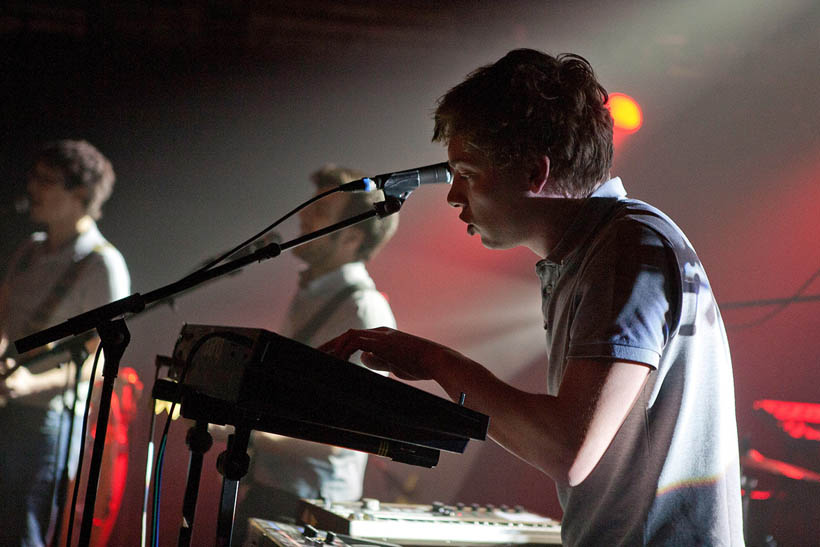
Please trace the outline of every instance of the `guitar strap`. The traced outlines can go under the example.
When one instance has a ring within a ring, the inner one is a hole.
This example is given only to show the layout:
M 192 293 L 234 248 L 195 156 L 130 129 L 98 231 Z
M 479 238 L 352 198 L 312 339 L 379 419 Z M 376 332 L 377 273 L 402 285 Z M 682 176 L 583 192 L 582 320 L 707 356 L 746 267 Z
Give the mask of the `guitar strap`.
M 107 247 L 111 247 L 110 243 L 106 242 L 94 247 L 90 253 L 78 261 L 69 266 L 57 281 L 48 295 L 40 304 L 32 315 L 26 322 L 24 332 L 32 333 L 37 332 L 49 326 L 47 323 L 56 309 L 74 286 L 82 273 L 88 266 L 93 255 L 101 253 Z M 30 263 L 34 249 L 33 245 L 23 256 L 16 271 L 24 271 Z M 6 352 L 5 357 L 16 357 L 16 351 L 11 343 Z
M 358 290 L 368 290 L 368 287 L 358 284 L 353 284 L 343 289 L 336 294 L 301 327 L 292 337 L 295 341 L 306 343 L 314 336 L 319 329 L 345 300 L 351 296 Z

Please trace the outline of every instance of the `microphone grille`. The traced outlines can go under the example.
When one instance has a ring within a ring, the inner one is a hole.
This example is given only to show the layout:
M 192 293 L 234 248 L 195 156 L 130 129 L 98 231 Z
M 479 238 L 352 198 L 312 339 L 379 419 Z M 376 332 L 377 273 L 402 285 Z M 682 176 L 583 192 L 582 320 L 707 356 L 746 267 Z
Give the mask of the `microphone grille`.
M 25 196 L 20 196 L 14 200 L 14 211 L 18 214 L 23 214 L 27 213 L 30 207 L 29 199 Z

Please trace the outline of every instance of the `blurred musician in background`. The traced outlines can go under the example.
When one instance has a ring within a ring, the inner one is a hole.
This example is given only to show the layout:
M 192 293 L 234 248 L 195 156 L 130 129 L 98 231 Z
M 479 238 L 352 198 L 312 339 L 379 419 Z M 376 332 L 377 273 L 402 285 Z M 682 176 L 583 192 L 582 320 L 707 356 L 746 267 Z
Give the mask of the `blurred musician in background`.
M 314 346 L 351 328 L 395 327 L 395 320 L 385 296 L 378 291 L 365 266 L 392 237 L 398 227 L 398 214 L 381 219 L 374 218 L 294 248 L 293 253 L 306 265 L 299 275 L 299 287 L 290 305 L 281 334 L 306 344 Z M 300 498 L 323 498 L 334 501 L 357 500 L 361 497 L 367 454 L 262 432 L 253 432 L 251 440 L 252 466 L 246 478 L 247 487 L 237 507 L 234 538 L 243 541 L 248 518 L 254 517 L 272 520 L 292 520 L 296 515 Z M 381 191 L 365 193 L 335 193 L 300 211 L 301 234 L 305 234 L 371 209 L 374 203 L 385 199 Z M 367 175 L 352 169 L 328 165 L 312 174 L 311 179 L 317 194 Z
M 645 203 L 627 198 L 620 178 L 612 178 L 612 121 L 606 105 L 607 95 L 584 58 L 569 53 L 555 57 L 533 50 L 513 50 L 496 63 L 479 68 L 440 99 L 435 115 L 434 140 L 446 143 L 454 178 L 447 201 L 458 209 L 470 235 L 479 235 L 485 247 L 499 250 L 525 245 L 537 255 L 547 349 L 546 392 L 524 392 L 502 381 L 483 366 L 449 348 L 393 329 L 353 330 L 319 348 L 343 358 L 360 349 L 366 366 L 389 371 L 404 379 L 437 381 L 454 400 L 466 392 L 466 406 L 490 416 L 490 435 L 497 442 L 555 480 L 563 509 L 562 536 L 564 545 L 743 545 L 738 444 L 731 359 L 722 320 L 702 265 L 686 237 L 665 214 Z
M 110 161 L 87 141 L 62 140 L 47 144 L 40 151 L 29 174 L 27 188 L 30 200 L 30 219 L 42 228 L 20 246 L 13 255 L 0 291 L 0 350 L 3 378 L 0 383 L 0 497 L 7 506 L 0 513 L 0 545 L 44 545 L 48 539 L 49 528 L 56 520 L 55 503 L 66 457 L 68 425 L 71 419 L 67 411 L 74 393 L 75 365 L 56 367 L 67 359 L 65 355 L 48 356 L 40 349 L 16 356 L 12 342 L 83 312 L 128 295 L 130 291 L 130 278 L 123 256 L 100 234 L 95 221 L 101 217 L 101 208 L 112 192 L 115 176 Z M 71 459 L 75 461 L 80 448 L 80 420 L 75 420 Z M 80 418 L 87 388 L 80 387 L 76 415 Z M 75 353 L 94 350 L 98 342 L 95 338 Z M 91 366 L 85 366 L 80 376 L 82 380 L 88 381 Z

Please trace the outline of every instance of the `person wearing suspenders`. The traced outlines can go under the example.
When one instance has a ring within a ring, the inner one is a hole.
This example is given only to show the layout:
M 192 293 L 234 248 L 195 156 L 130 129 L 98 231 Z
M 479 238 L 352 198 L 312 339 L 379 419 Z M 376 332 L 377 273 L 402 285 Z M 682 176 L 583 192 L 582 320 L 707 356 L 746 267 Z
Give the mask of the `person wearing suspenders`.
M 299 275 L 299 286 L 290 304 L 285 322 L 280 331 L 282 335 L 313 346 L 350 328 L 395 327 L 396 323 L 387 300 L 377 289 L 365 266 L 391 238 L 397 229 L 398 214 L 381 219 L 372 219 L 294 248 L 293 253 L 306 265 Z M 234 537 L 242 542 L 249 517 L 283 521 L 295 518 L 300 498 L 322 498 L 333 501 L 349 501 L 361 498 L 367 456 L 365 453 L 255 431 L 251 437 L 252 458 L 243 499 L 238 502 Z M 384 199 L 381 191 L 365 193 L 335 193 L 321 200 L 300 212 L 301 233 L 305 234 L 371 209 L 374 203 Z M 367 175 L 354 169 L 327 165 L 311 175 L 316 194 Z

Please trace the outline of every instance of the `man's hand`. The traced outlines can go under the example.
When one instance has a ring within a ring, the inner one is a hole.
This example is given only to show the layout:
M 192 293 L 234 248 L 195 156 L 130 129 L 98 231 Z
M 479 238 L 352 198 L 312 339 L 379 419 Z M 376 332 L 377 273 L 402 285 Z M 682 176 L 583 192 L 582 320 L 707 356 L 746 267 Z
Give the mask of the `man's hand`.
M 338 337 L 322 345 L 317 349 L 345 360 L 357 351 L 362 350 L 362 362 L 369 368 L 376 370 L 387 371 L 404 380 L 438 380 L 438 365 L 446 360 L 452 360 L 459 357 L 465 358 L 449 348 L 428 340 L 386 327 L 364 330 L 351 329 Z
M 30 395 L 38 390 L 36 378 L 32 375 L 30 371 L 24 367 L 20 367 L 7 378 L 0 383 L 0 399 L 4 400 L 13 399 Z M 14 361 L 10 359 L 6 359 L 2 367 L 4 372 L 13 366 Z
M 51 396 L 58 394 L 65 389 L 68 371 L 63 367 L 56 367 L 40 373 L 34 374 L 25 366 L 21 366 L 4 380 L 0 380 L 0 399 L 6 400 L 38 395 Z M 8 358 L 7 361 L 15 362 Z M 9 365 L 3 364 L 4 368 Z

